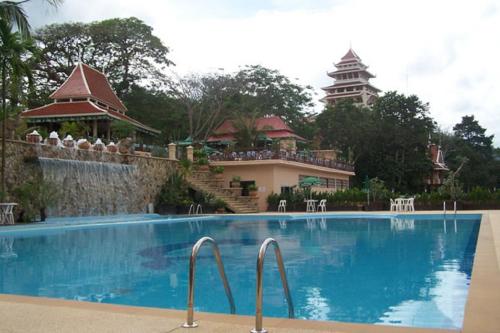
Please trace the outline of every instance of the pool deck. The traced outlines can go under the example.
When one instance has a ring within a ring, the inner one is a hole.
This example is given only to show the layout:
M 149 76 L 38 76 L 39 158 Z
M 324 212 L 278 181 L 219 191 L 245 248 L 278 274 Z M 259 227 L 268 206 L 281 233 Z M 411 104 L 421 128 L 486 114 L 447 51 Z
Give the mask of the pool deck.
M 185 311 L 159 309 L 94 303 L 0 294 L 0 332 L 52 332 L 138 332 L 142 333 L 155 332 L 161 333 L 174 332 L 247 332 L 254 327 L 254 318 L 250 316 L 228 315 L 195 312 L 195 318 L 200 326 L 195 329 L 187 329 L 180 327 L 185 319 Z M 284 319 L 278 318 L 264 318 L 264 326 L 270 333 L 327 332 L 350 333 L 440 333 L 453 332 L 476 333 L 500 333 L 500 211 L 461 211 L 460 213 L 483 214 L 477 245 L 470 288 L 465 311 L 463 330 L 424 329 L 389 326 Z M 416 212 L 414 214 L 435 214 L 440 212 Z M 380 212 L 374 214 L 387 214 L 387 212 Z

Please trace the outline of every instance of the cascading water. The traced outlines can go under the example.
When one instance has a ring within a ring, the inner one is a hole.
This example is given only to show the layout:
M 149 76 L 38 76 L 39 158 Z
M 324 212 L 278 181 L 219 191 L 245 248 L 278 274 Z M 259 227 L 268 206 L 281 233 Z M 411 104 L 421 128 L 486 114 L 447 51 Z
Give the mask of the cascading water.
M 60 189 L 60 194 L 54 205 L 48 209 L 48 216 L 85 216 L 119 214 L 138 213 L 140 209 L 137 204 L 139 196 L 135 165 L 89 161 L 71 160 L 39 157 L 44 180 Z

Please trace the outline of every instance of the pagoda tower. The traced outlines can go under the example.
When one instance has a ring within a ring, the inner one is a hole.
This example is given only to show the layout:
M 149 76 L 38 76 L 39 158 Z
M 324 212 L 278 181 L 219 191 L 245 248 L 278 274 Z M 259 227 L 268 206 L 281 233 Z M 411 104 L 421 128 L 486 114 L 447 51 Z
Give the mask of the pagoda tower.
M 370 107 L 378 96 L 379 89 L 369 83 L 369 79 L 376 77 L 368 71 L 368 66 L 363 64 L 360 57 L 350 48 L 346 54 L 341 58 L 340 62 L 335 64 L 336 70 L 326 74 L 335 80 L 333 85 L 322 88 L 326 93 L 326 96 L 321 100 L 330 105 L 334 106 L 339 99 L 351 98 L 356 104 Z

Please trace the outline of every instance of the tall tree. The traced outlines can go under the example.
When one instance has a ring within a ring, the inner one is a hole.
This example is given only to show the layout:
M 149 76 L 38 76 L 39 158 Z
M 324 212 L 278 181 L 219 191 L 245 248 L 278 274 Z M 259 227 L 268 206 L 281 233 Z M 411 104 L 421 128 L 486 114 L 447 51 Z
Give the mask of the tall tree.
M 448 154 L 447 158 L 452 167 L 460 163 L 465 157 L 468 161 L 464 166 L 462 171 L 458 178 L 463 183 L 466 190 L 470 190 L 476 186 L 495 187 L 498 176 L 494 173 L 495 167 L 495 162 L 493 152 L 493 135 L 489 136 L 485 135 L 486 129 L 481 126 L 473 115 L 463 117 L 461 122 L 457 124 L 453 127 L 455 140 L 454 143 L 454 149 Z
M 12 32 L 12 25 L 4 19 L 0 19 L 0 61 L 1 83 L 2 117 L 2 158 L 0 171 L 1 177 L 0 191 L 4 195 L 6 190 L 5 181 L 5 161 L 6 147 L 5 140 L 7 137 L 7 112 L 8 114 L 7 102 L 9 102 L 9 107 L 13 108 L 19 99 L 18 95 L 22 90 L 20 87 L 24 76 L 30 78 L 30 68 L 27 64 L 26 57 L 28 53 L 35 53 L 35 48 L 30 39 L 22 39 L 21 34 L 17 32 Z
M 173 65 L 172 61 L 167 57 L 170 51 L 157 36 L 153 35 L 153 29 L 137 18 L 130 18 L 117 18 L 91 23 L 75 23 L 53 24 L 43 27 L 36 32 L 35 37 L 42 49 L 41 60 L 37 65 L 35 72 L 39 90 L 43 92 L 38 103 L 46 102 L 42 99 L 64 82 L 77 63 L 81 61 L 97 69 L 104 71 L 119 97 L 123 97 L 131 91 L 132 84 L 153 88 L 157 88 L 163 84 L 166 78 L 164 69 L 168 66 Z
M 302 86 L 294 82 L 289 78 L 278 71 L 258 65 L 246 65 L 234 75 L 234 80 L 238 83 L 239 89 L 239 93 L 232 102 L 234 111 L 242 110 L 247 113 L 250 110 L 260 116 L 274 115 L 280 117 L 300 135 L 305 137 L 311 139 L 314 133 L 314 123 L 308 120 L 312 113 L 313 104 L 312 99 L 313 91 L 311 86 Z
M 194 140 L 206 140 L 211 133 L 228 117 L 228 113 L 234 110 L 228 104 L 228 100 L 231 100 L 237 92 L 237 87 L 235 81 L 231 75 L 221 74 L 215 74 L 197 75 L 191 74 L 174 81 L 170 81 L 169 94 L 180 101 L 186 114 L 189 132 L 189 136 Z
M 159 143 L 164 144 L 183 139 L 189 135 L 188 130 L 188 124 L 187 115 L 185 111 L 185 107 L 179 100 L 174 98 L 159 90 L 153 90 L 134 85 L 131 89 L 131 92 L 126 95 L 123 101 L 128 108 L 128 115 L 141 122 L 157 129 L 161 130 L 162 134 L 158 139 Z
M 372 119 L 369 110 L 355 105 L 351 99 L 340 100 L 335 106 L 328 106 L 316 119 L 319 129 L 319 134 L 322 148 L 327 149 L 337 149 L 341 157 L 346 160 L 355 163 L 361 155 L 365 152 L 366 144 L 365 138 L 371 127 Z

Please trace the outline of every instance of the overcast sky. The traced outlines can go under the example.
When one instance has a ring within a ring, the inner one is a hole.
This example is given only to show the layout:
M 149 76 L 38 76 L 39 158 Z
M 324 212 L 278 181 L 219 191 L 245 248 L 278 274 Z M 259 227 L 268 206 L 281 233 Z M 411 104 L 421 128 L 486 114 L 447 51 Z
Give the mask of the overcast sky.
M 396 90 L 408 94 L 417 94 L 423 102 L 430 102 L 430 113 L 444 130 L 450 130 L 465 115 L 473 114 L 483 127 L 488 129 L 487 135 L 495 134 L 495 145 L 500 147 L 500 94 L 497 81 L 500 76 L 500 1 L 496 0 L 302 0 L 108 0 L 66 0 L 57 11 L 48 7 L 40 0 L 34 0 L 25 7 L 35 28 L 53 22 L 79 21 L 86 22 L 116 17 L 138 17 L 154 28 L 154 32 L 171 50 L 170 58 L 177 64 L 175 71 L 180 73 L 217 71 L 220 67 L 229 73 L 246 64 L 258 64 L 278 70 L 302 84 L 314 86 L 316 93 L 317 110 L 321 110 L 320 98 L 324 95 L 320 88 L 331 84 L 332 80 L 326 74 L 351 46 L 376 76 L 372 83 L 383 91 Z

